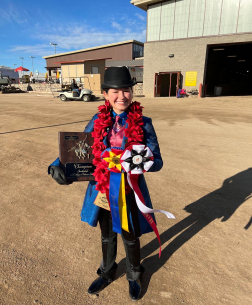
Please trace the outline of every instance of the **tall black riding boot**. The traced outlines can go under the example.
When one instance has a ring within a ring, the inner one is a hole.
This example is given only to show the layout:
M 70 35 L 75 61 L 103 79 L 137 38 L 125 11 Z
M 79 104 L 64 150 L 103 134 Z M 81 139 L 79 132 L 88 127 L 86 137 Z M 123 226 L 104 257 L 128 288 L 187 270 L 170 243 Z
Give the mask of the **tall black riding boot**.
M 117 264 L 115 263 L 117 248 L 117 234 L 116 234 L 109 238 L 104 238 L 102 235 L 102 248 L 103 258 L 100 266 L 98 270 L 97 271 L 97 275 L 99 276 L 91 285 L 88 290 L 89 295 L 90 294 L 97 294 L 110 284 L 115 278 L 117 268 Z
M 140 264 L 140 243 L 139 238 L 135 238 L 134 240 L 126 240 L 125 238 L 125 234 L 122 234 L 122 237 L 125 249 L 126 255 L 126 276 L 128 281 L 132 281 L 140 279 L 143 272 L 144 272 L 144 268 Z

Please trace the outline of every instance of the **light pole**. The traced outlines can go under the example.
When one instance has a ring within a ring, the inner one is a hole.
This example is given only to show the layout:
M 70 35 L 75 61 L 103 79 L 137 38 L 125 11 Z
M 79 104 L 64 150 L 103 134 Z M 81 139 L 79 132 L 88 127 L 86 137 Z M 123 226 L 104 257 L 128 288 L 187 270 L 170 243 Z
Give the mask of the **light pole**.
M 36 58 L 32 56 L 29 57 L 32 59 L 32 66 L 33 78 L 34 76 L 34 71 L 33 62 L 33 58 Z
M 22 61 L 22 68 L 23 66 L 23 59 L 25 58 L 21 57 L 17 57 L 20 58 Z
M 25 58 L 21 57 L 17 57 L 20 58 L 22 61 L 22 68 L 23 66 L 23 59 Z M 23 73 L 22 74 L 23 76 Z
M 56 53 L 56 45 L 58 45 L 54 43 L 50 43 L 50 44 L 55 46 L 55 55 Z
M 14 68 L 15 71 L 15 66 L 18 64 L 13 64 Z

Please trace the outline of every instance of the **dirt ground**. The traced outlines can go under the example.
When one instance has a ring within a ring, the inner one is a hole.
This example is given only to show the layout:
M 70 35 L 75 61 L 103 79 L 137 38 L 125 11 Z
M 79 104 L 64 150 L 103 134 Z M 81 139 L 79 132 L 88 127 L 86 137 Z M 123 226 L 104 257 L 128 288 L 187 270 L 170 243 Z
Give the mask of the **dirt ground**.
M 142 263 L 146 270 L 142 282 L 143 292 L 139 304 L 226 304 L 243 305 L 252 304 L 251 238 L 252 226 L 251 194 L 252 190 L 252 97 L 189 98 L 185 99 L 161 98 L 137 98 L 145 108 L 144 115 L 152 117 L 159 141 L 165 166 L 159 173 L 145 173 L 154 207 L 172 212 L 177 220 L 169 220 L 163 215 L 156 215 L 162 243 L 162 257 L 158 258 L 158 243 L 153 232 L 141 237 L 141 247 Z M 117 279 L 97 296 L 89 296 L 86 291 L 94 279 L 101 259 L 100 230 L 80 221 L 80 213 L 87 182 L 78 182 L 68 186 L 59 186 L 47 173 L 47 167 L 58 155 L 58 131 L 82 131 L 101 102 L 62 102 L 45 94 L 0 94 L 0 181 L 1 185 L 0 202 L 0 305 L 25 304 L 61 305 L 76 304 L 133 304 L 128 295 L 128 284 L 124 274 L 125 254 L 121 238 L 119 238 Z

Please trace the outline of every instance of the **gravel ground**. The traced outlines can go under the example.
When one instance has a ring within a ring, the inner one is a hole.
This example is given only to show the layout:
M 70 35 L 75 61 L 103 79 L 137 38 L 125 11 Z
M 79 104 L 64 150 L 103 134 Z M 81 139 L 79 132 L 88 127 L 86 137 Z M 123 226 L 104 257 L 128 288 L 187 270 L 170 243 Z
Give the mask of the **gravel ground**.
M 145 173 L 154 207 L 170 211 L 176 216 L 176 220 L 169 220 L 163 215 L 156 215 L 162 243 L 162 257 L 158 259 L 158 243 L 153 232 L 141 237 L 142 263 L 146 270 L 142 283 L 143 289 L 140 304 L 209 304 L 248 305 L 252 303 L 251 236 L 252 170 L 251 166 L 252 134 L 251 97 L 190 98 L 186 99 L 152 98 L 137 98 L 145 108 L 144 115 L 152 117 L 159 141 L 165 167 L 158 173 Z M 76 304 L 132 304 L 128 294 L 128 284 L 124 275 L 125 259 L 123 244 L 119 237 L 118 256 L 119 269 L 116 280 L 97 296 L 89 296 L 86 291 L 95 277 L 101 259 L 100 230 L 80 221 L 80 213 L 87 183 L 80 182 L 67 186 L 57 185 L 47 173 L 47 167 L 58 155 L 58 131 L 82 131 L 101 102 L 62 102 L 49 96 L 39 96 L 35 93 L 0 95 L 0 181 L 1 185 L 0 202 L 0 305 L 25 304 L 61 305 Z

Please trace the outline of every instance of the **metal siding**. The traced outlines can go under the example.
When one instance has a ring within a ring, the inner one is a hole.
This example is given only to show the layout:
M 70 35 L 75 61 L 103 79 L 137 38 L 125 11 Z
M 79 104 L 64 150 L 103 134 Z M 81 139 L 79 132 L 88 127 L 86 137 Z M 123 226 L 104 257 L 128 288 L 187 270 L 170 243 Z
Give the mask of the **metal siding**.
M 202 36 L 204 25 L 205 8 L 206 4 L 206 0 L 192 0 L 190 6 L 190 13 L 189 22 L 188 37 L 197 37 Z
M 236 33 L 237 24 L 239 7 L 240 3 L 240 0 L 223 0 L 222 13 L 220 26 L 220 30 L 219 34 L 223 34 Z
M 203 36 L 205 36 L 218 35 L 219 33 L 220 22 L 222 7 L 222 0 L 214 0 L 210 1 L 206 1 L 205 19 L 204 26 L 204 31 Z
M 252 13 L 252 4 L 251 0 L 241 0 L 240 5 L 239 19 L 238 23 L 238 27 L 237 31 L 238 33 L 247 32 L 252 32 L 252 17 L 251 19 Z
M 174 28 L 174 24 L 175 6 L 175 0 L 171 0 L 173 1 L 168 1 L 163 3 L 162 5 L 161 18 L 161 23 L 160 40 L 173 39 Z
M 251 16 L 252 10 L 252 0 L 170 0 L 168 1 L 159 1 L 158 3 L 148 6 L 147 17 L 147 42 L 156 42 L 162 40 L 184 39 L 193 37 L 210 36 L 222 35 L 238 33 L 251 32 L 252 30 L 252 20 Z M 173 11 L 174 13 L 174 21 L 173 18 Z
M 119 61 L 110 61 L 112 60 L 108 61 L 107 62 L 107 59 L 105 63 L 106 67 L 123 66 L 133 66 L 131 67 L 139 66 L 143 66 L 143 59 L 137 59 L 135 60 Z
M 148 27 L 147 31 L 148 35 L 147 37 L 147 41 L 150 41 L 159 40 L 160 35 L 161 13 L 161 3 L 153 5 L 148 9 Z
M 133 43 L 128 44 L 110 47 L 106 48 L 83 52 L 55 57 L 46 59 L 47 68 L 48 67 L 60 67 L 60 64 L 55 64 L 54 62 L 74 61 L 77 60 L 94 59 L 94 60 L 98 58 L 111 58 L 111 60 L 131 60 L 132 58 L 132 50 Z
M 190 0 L 184 0 L 183 2 L 181 1 L 176 1 L 175 4 L 175 12 L 174 31 L 174 38 L 187 38 L 188 34 L 189 13 L 190 7 Z

